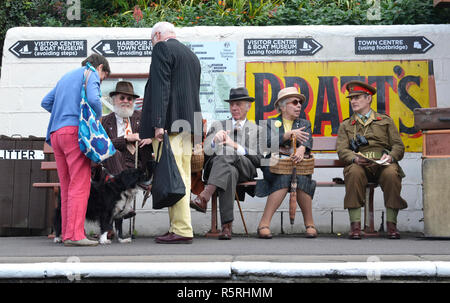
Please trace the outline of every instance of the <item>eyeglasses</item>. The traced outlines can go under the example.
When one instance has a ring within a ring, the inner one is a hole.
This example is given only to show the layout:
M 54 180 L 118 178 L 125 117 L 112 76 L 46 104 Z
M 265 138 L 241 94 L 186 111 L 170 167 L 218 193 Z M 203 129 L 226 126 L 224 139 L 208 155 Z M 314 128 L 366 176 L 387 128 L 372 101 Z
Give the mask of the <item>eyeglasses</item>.
M 122 101 L 125 99 L 130 102 L 133 101 L 133 97 L 129 96 L 125 96 L 121 95 L 119 98 L 121 102 Z
M 295 106 L 296 106 L 300 103 L 301 106 L 301 102 L 298 100 L 294 100 L 290 102 L 288 102 L 294 105 Z

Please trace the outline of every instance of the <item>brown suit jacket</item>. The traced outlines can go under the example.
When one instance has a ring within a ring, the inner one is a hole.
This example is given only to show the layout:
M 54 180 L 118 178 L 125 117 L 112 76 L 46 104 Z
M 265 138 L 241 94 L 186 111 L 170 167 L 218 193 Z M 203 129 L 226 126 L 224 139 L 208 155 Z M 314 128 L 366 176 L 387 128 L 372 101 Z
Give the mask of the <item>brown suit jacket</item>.
M 116 174 L 127 168 L 135 168 L 135 154 L 130 153 L 127 148 L 127 142 L 124 136 L 118 137 L 116 116 L 114 112 L 110 114 L 102 118 L 102 124 L 113 143 L 117 151 L 115 155 L 105 161 L 104 165 L 111 174 Z M 138 149 L 138 167 L 145 169 L 145 165 L 152 156 L 152 147 L 151 144 Z M 131 126 L 133 133 L 138 133 L 140 127 L 141 111 L 134 111 L 133 115 L 130 118 Z

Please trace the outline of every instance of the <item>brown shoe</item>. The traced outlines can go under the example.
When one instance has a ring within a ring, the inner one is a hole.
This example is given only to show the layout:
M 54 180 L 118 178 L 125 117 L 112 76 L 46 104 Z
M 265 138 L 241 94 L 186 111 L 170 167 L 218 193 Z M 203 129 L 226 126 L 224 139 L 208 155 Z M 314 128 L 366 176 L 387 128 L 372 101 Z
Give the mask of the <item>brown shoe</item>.
M 232 238 L 232 222 L 221 225 L 223 226 L 222 227 L 222 230 L 218 237 L 219 240 L 231 240 Z
M 161 244 L 191 244 L 193 239 L 192 237 L 185 237 L 178 235 L 174 233 L 168 233 L 168 234 L 158 237 L 155 238 L 155 242 Z
M 310 225 L 306 226 L 306 233 L 305 237 L 308 238 L 316 238 L 317 236 L 317 230 L 316 230 L 314 225 Z
M 400 234 L 396 227 L 396 224 L 392 222 L 387 222 L 387 235 L 388 239 L 400 239 Z
M 269 227 L 267 226 L 262 226 L 257 228 L 257 232 L 258 238 L 263 239 L 272 239 L 273 236 L 272 235 Z M 263 234 L 262 235 L 261 230 L 263 230 L 266 229 L 268 230 L 268 232 L 267 234 Z
M 361 222 L 352 222 L 351 225 L 351 230 L 349 234 L 349 239 L 361 239 Z
M 205 213 L 206 213 L 207 206 L 207 202 L 202 196 L 198 195 L 195 199 L 190 201 L 190 207 L 200 212 Z

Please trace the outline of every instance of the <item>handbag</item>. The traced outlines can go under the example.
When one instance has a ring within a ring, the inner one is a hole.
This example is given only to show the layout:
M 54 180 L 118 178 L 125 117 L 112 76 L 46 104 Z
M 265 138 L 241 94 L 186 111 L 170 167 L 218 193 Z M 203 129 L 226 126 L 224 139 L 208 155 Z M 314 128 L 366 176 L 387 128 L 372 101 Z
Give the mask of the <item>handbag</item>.
M 185 196 L 186 192 L 185 184 L 182 179 L 173 154 L 167 133 L 164 134 L 163 142 L 160 142 L 157 150 L 156 159 L 161 155 L 154 169 L 153 176 L 153 182 L 151 191 L 153 203 L 153 209 L 160 209 L 172 206 Z
M 78 139 L 80 150 L 91 160 L 96 163 L 99 163 L 114 155 L 116 151 L 112 142 L 99 120 L 97 118 L 95 113 L 87 101 L 86 91 L 86 87 L 90 74 L 94 69 L 88 62 L 87 66 L 88 68 L 85 72 L 83 79 L 83 84 L 81 93 L 80 114 L 79 120 Z

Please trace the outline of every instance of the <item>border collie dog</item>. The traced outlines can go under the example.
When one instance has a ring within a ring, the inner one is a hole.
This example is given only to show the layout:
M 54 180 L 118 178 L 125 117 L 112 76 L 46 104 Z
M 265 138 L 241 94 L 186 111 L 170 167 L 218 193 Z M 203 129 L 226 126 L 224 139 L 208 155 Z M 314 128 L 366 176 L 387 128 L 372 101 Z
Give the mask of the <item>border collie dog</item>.
M 113 220 L 119 243 L 127 243 L 131 242 L 131 238 L 123 239 L 122 228 L 123 219 L 132 218 L 135 214 L 132 203 L 136 193 L 147 180 L 146 175 L 142 169 L 131 168 L 125 170 L 118 174 L 103 180 L 98 181 L 92 180 L 86 215 L 86 220 L 93 222 L 97 222 L 100 226 L 101 234 L 99 241 L 100 244 L 110 244 L 111 242 L 107 237 L 109 231 L 113 230 Z M 55 237 L 54 242 L 60 242 L 61 226 L 61 207 L 59 202 L 55 215 Z

